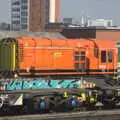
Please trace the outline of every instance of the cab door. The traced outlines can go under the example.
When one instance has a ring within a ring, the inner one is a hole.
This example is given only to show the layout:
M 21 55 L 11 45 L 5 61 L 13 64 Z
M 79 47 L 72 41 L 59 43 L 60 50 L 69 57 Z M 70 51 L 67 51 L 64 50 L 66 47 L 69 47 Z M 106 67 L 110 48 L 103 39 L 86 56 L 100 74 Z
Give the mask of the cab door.
M 101 49 L 100 52 L 99 67 L 99 71 L 101 72 L 105 72 L 107 69 L 107 53 L 106 49 Z
M 114 65 L 114 60 L 113 53 L 114 55 L 114 50 L 110 49 L 109 48 L 107 55 L 108 58 L 107 61 L 108 59 L 107 64 L 107 69 L 109 72 L 113 72 L 115 66 Z

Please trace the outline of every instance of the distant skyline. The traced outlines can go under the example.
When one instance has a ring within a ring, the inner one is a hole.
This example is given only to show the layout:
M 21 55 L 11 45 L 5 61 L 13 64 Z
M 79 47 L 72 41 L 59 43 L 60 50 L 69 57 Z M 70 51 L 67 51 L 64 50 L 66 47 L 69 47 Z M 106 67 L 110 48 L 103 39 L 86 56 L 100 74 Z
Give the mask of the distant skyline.
M 113 24 L 119 24 L 120 26 L 120 18 L 119 13 L 120 9 L 119 4 L 120 6 L 120 0 L 61 0 L 61 20 L 65 17 L 71 17 L 77 20 L 80 20 L 83 12 L 85 16 L 89 16 L 90 19 L 111 19 L 113 20 Z M 11 0 L 1 0 L 0 5 L 0 22 L 9 22 L 10 24 L 10 10 L 11 12 L 10 7 L 11 9 L 10 2 Z

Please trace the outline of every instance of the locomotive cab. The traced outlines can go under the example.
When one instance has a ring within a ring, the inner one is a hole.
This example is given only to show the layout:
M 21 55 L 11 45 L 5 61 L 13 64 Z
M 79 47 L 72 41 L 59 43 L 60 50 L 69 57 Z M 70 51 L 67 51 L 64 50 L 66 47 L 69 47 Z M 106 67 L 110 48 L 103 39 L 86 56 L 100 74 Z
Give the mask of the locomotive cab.
M 116 68 L 115 65 L 116 67 L 115 61 L 114 54 L 115 56 L 115 51 L 113 49 L 109 49 L 107 50 L 101 50 L 100 52 L 100 56 L 99 63 L 100 61 L 99 69 L 103 70 L 101 71 L 103 72 L 107 72 L 112 73 L 112 71 L 114 75 L 115 69 Z
M 104 75 L 110 75 L 114 76 L 117 72 L 116 73 L 117 63 L 117 51 L 116 44 L 112 41 L 110 41 L 105 40 L 107 41 L 98 40 L 94 40 L 94 42 L 90 44 L 95 44 L 90 46 L 92 46 L 92 48 L 90 47 L 92 50 L 93 48 L 93 54 L 95 55 L 89 55 L 89 58 L 91 58 L 90 63 L 91 75 L 93 71 L 95 73 L 93 74 Z M 109 43 L 109 44 L 108 46 L 108 41 Z

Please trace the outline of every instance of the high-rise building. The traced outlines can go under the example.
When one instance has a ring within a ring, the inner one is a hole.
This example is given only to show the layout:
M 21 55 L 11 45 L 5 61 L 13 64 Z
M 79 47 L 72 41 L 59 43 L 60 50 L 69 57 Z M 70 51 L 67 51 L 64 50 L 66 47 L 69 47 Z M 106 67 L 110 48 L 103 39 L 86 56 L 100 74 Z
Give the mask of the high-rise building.
M 44 31 L 45 25 L 50 22 L 58 22 L 60 19 L 60 0 L 11 0 L 11 30 L 22 31 L 31 31 L 33 32 Z

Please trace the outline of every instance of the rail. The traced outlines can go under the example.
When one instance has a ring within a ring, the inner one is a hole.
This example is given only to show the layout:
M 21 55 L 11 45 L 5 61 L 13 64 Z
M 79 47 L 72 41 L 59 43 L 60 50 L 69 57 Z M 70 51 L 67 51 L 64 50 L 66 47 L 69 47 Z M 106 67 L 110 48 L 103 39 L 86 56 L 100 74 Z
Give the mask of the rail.
M 63 113 L 51 114 L 47 114 L 31 115 L 11 116 L 0 117 L 0 120 L 75 120 L 73 119 L 78 120 L 119 120 L 120 116 L 120 110 L 107 110 L 105 111 L 93 111 L 83 112 L 67 113 Z

